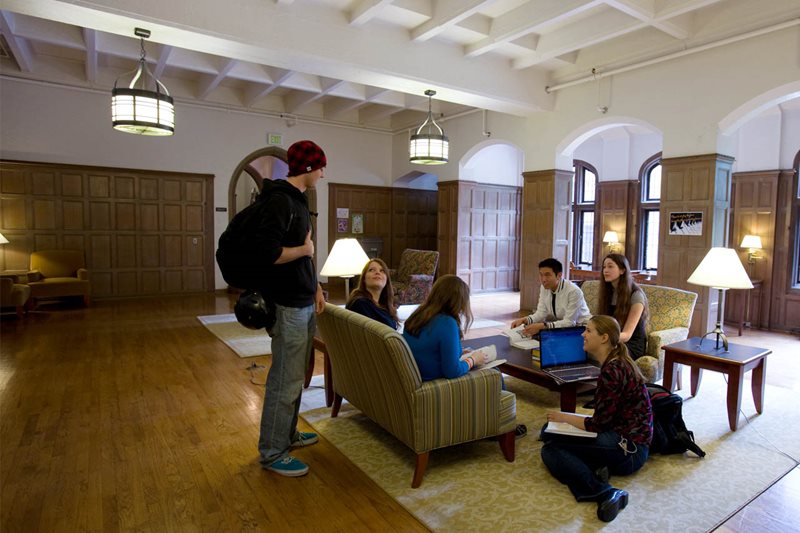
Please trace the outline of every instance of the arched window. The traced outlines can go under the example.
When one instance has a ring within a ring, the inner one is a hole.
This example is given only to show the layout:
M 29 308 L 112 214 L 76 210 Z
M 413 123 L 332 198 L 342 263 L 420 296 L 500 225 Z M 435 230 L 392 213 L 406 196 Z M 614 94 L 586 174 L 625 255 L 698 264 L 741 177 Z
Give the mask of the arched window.
M 572 262 L 577 266 L 592 268 L 593 262 L 595 227 L 595 208 L 596 190 L 598 175 L 597 170 L 591 164 L 578 160 L 574 160 L 573 236 Z
M 795 157 L 793 168 L 794 172 L 793 183 L 793 205 L 791 213 L 792 221 L 791 227 L 793 228 L 794 234 L 793 259 L 792 263 L 791 282 L 792 288 L 800 288 L 800 150 Z
M 658 270 L 658 257 L 661 187 L 661 153 L 658 153 L 647 160 L 642 166 L 640 170 L 641 196 L 640 200 L 641 210 L 641 220 L 639 240 L 640 244 L 639 255 L 639 264 L 642 270 Z

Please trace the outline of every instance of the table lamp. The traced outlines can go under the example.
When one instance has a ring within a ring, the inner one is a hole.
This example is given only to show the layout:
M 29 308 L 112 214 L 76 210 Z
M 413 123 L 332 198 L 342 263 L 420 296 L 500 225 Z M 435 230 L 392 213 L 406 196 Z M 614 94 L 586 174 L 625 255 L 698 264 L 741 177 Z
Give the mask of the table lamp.
M 714 288 L 719 291 L 716 325 L 715 329 L 705 334 L 700 340 L 700 346 L 705 337 L 714 334 L 716 338 L 715 349 L 719 350 L 719 344 L 721 339 L 725 351 L 728 352 L 728 341 L 722 327 L 724 312 L 725 289 L 752 289 L 753 286 L 735 250 L 730 248 L 720 247 L 712 247 L 688 279 L 687 283 Z
M 0 244 L 6 244 L 10 242 L 6 239 L 2 233 L 0 233 Z
M 612 230 L 608 230 L 610 231 L 606 231 L 603 237 L 603 242 L 607 244 L 612 253 L 620 243 L 617 232 Z
M 357 240 L 353 238 L 346 238 L 336 240 L 321 270 L 320 275 L 335 277 L 341 277 L 345 279 L 345 298 L 348 299 L 350 292 L 349 283 L 349 279 L 356 275 L 360 274 L 365 264 L 369 262 L 369 258 Z

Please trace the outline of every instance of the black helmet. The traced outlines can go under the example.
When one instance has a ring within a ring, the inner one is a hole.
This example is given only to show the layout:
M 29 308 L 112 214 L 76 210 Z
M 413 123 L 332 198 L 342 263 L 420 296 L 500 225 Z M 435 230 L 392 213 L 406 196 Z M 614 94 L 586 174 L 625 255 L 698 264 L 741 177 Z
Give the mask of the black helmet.
M 274 304 L 266 302 L 260 293 L 256 291 L 248 290 L 241 294 L 234 307 L 235 315 L 239 323 L 248 328 L 256 330 L 265 328 L 269 329 L 273 327 L 276 321 L 276 310 Z

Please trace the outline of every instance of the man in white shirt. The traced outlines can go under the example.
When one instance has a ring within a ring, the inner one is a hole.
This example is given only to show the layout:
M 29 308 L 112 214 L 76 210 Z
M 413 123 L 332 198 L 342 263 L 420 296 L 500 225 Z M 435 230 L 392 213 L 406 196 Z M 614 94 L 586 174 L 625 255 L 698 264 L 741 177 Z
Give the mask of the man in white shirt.
M 530 336 L 537 334 L 543 329 L 568 327 L 586 323 L 591 317 L 590 313 L 582 292 L 577 286 L 567 279 L 563 279 L 563 267 L 560 261 L 554 258 L 548 258 L 539 263 L 539 275 L 541 284 L 539 300 L 536 311 L 532 315 L 512 321 L 511 328 L 525 324 L 524 333 Z

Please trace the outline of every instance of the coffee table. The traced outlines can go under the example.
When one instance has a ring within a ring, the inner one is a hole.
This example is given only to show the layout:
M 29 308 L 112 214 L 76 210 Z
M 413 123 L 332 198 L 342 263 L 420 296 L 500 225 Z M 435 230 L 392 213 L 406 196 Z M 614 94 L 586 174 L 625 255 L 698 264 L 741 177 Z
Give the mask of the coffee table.
M 738 417 L 741 404 L 744 373 L 753 370 L 751 388 L 756 410 L 759 414 L 763 412 L 766 358 L 772 351 L 768 349 L 729 343 L 727 352 L 721 346 L 717 349 L 714 338 L 706 338 L 701 345 L 700 338 L 694 337 L 683 341 L 663 346 L 665 352 L 663 384 L 670 392 L 673 388 L 673 378 L 678 364 L 684 364 L 691 367 L 691 395 L 696 396 L 701 382 L 703 369 L 719 372 L 728 375 L 727 406 L 729 425 L 732 431 L 736 431 L 738 424 Z
M 566 383 L 559 383 L 549 375 L 541 371 L 533 361 L 531 351 L 510 346 L 510 339 L 502 334 L 479 338 L 466 340 L 463 344 L 471 349 L 475 349 L 492 344 L 496 346 L 498 359 L 506 359 L 507 362 L 497 367 L 501 372 L 556 392 L 560 392 L 560 409 L 565 412 L 575 412 L 578 393 L 592 390 L 596 385 L 596 379 Z

